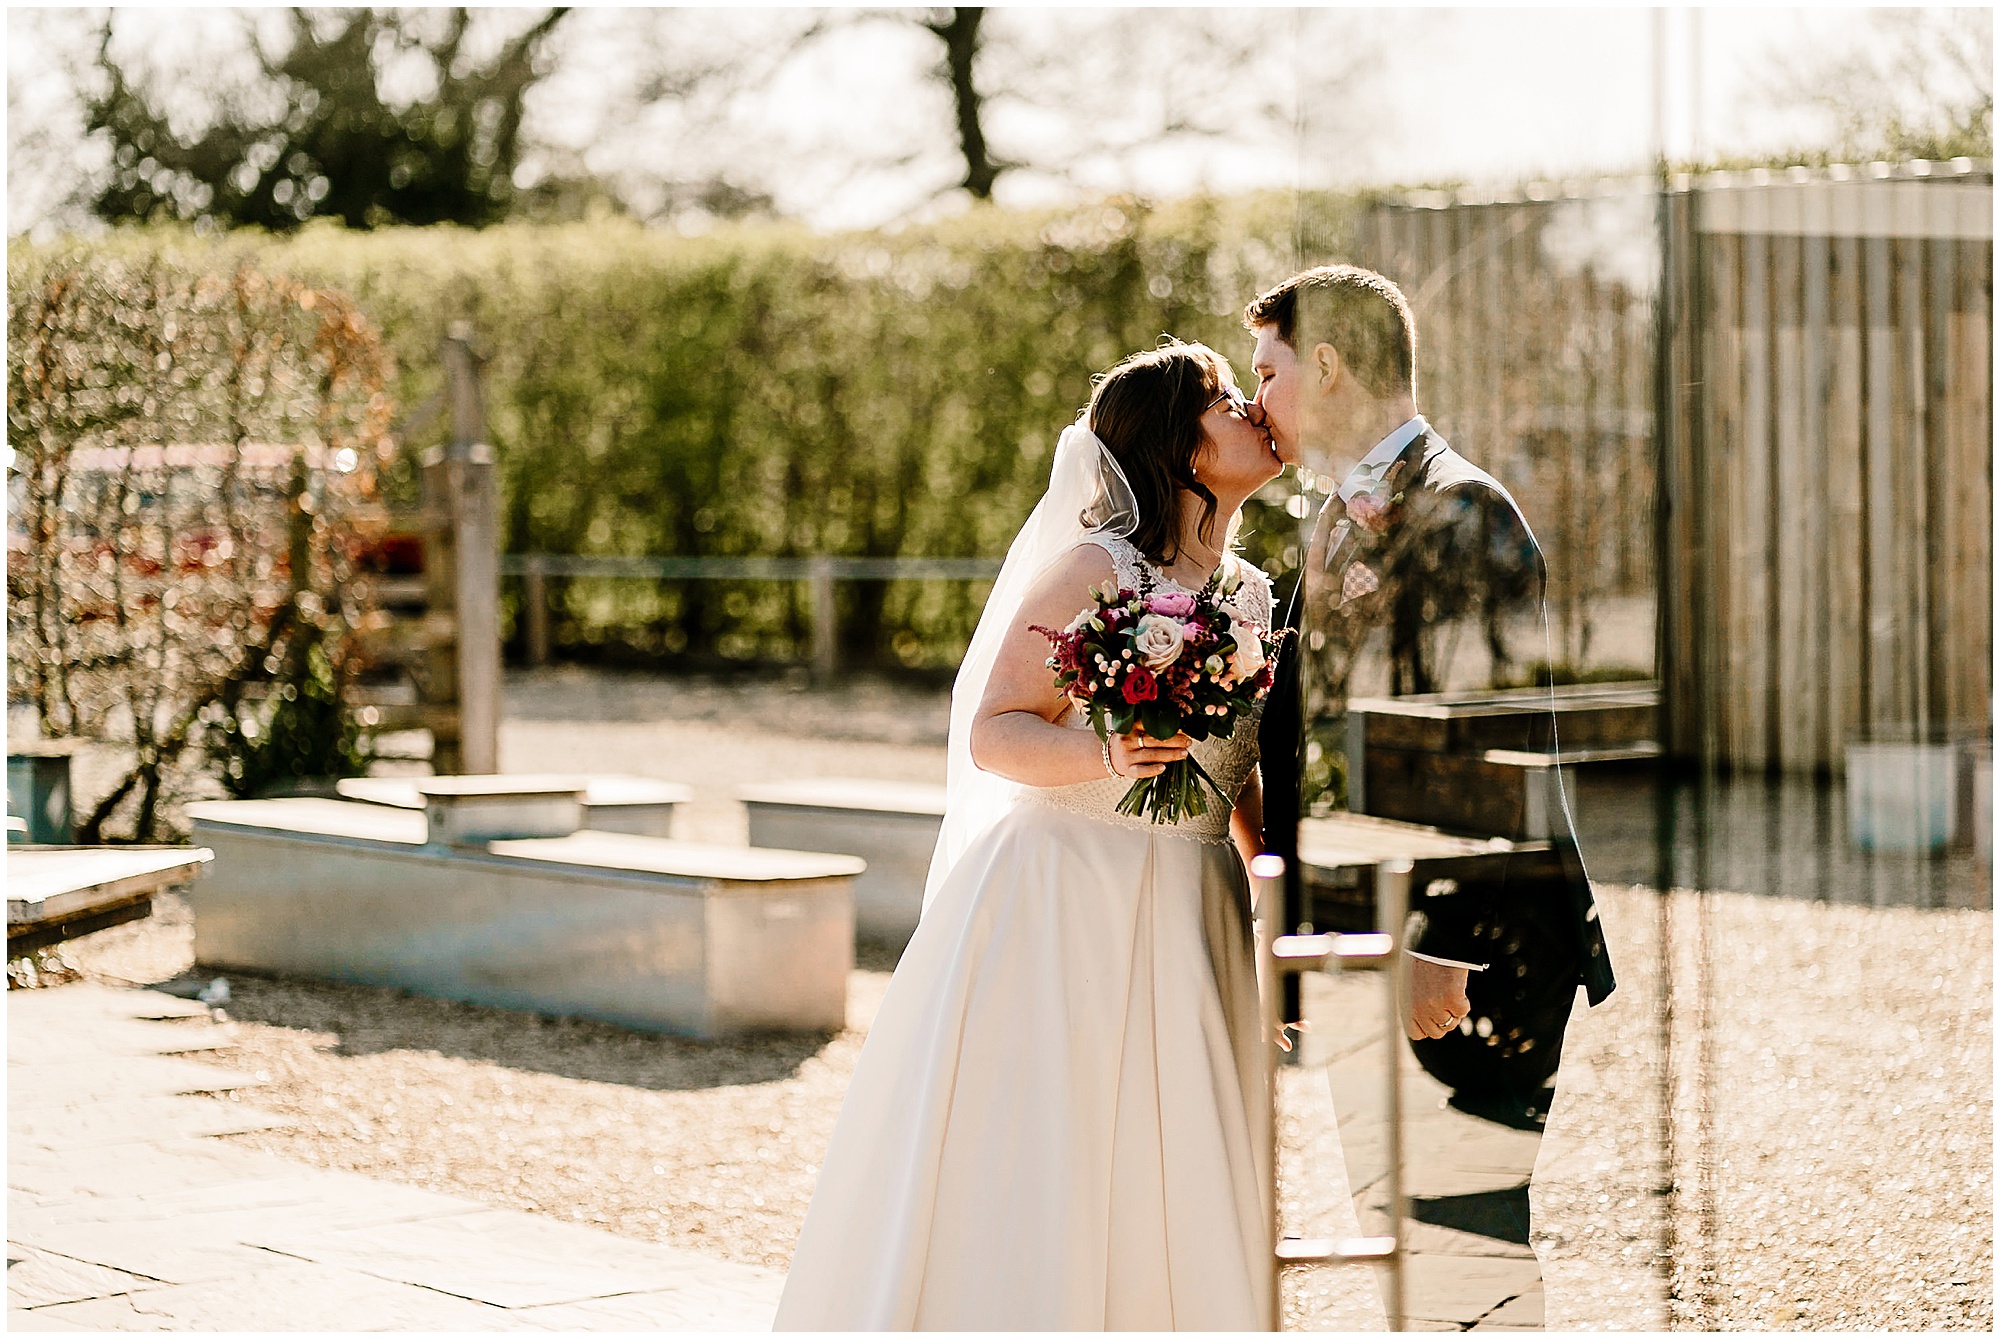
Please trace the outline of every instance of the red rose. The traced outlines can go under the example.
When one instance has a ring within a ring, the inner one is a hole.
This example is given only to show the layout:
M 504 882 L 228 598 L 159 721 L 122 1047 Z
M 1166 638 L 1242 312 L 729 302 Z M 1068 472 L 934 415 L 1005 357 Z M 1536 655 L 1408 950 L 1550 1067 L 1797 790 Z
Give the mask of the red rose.
M 1155 700 L 1158 695 L 1157 681 L 1153 673 L 1144 667 L 1134 665 L 1125 677 L 1120 689 L 1128 705 Z

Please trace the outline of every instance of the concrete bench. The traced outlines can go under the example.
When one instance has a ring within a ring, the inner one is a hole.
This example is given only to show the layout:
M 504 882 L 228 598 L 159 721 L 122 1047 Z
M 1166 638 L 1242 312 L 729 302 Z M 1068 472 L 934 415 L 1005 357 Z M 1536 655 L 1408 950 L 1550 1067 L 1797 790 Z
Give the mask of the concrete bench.
M 592 1017 L 639 1029 L 717 1038 L 767 1031 L 831 1031 L 844 1027 L 847 977 L 852 965 L 853 885 L 864 863 L 844 855 L 700 845 L 638 835 L 589 831 L 458 844 L 435 840 L 425 812 L 395 806 L 315 799 L 199 803 L 188 807 L 195 830 L 216 855 L 211 877 L 192 892 L 196 958 L 205 964 L 404 988 L 440 997 L 551 1014 Z
M 14 847 L 7 854 L 8 954 L 11 959 L 87 933 L 150 916 L 156 893 L 190 882 L 213 855 L 208 849 L 184 847 Z
M 670 838 L 675 809 L 692 798 L 690 787 L 643 777 L 614 775 L 562 778 L 569 786 L 582 785 L 580 826 L 588 830 Z M 425 809 L 424 785 L 452 781 L 464 783 L 486 782 L 517 791 L 523 786 L 556 779 L 504 774 L 493 778 L 377 777 L 341 779 L 335 788 L 343 798 L 406 809 Z
M 900 947 L 913 934 L 921 912 L 924 888 L 944 812 L 943 786 L 849 778 L 818 778 L 742 787 L 737 794 L 747 808 L 750 844 L 838 852 L 863 858 L 868 868 L 855 884 L 856 934 L 866 941 Z

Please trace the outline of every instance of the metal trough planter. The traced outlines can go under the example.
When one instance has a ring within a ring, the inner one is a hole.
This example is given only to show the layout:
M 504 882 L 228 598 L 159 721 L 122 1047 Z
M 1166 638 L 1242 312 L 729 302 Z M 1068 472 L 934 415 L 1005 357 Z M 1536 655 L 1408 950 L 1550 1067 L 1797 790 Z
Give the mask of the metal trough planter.
M 816 778 L 743 786 L 738 792 L 746 807 L 750 843 L 838 852 L 862 858 L 868 867 L 855 884 L 856 934 L 865 941 L 901 948 L 914 932 L 921 913 L 925 883 L 938 838 L 944 807 L 943 786 L 849 778 Z
M 844 1027 L 847 977 L 852 965 L 853 885 L 865 863 L 844 855 L 705 845 L 588 830 L 546 836 L 561 790 L 537 783 L 521 794 L 521 822 L 544 836 L 494 837 L 508 822 L 490 786 L 438 826 L 452 842 L 431 840 L 425 811 L 315 798 L 189 805 L 197 841 L 216 852 L 210 876 L 190 890 L 197 960 L 217 966 L 396 987 L 440 997 L 711 1039 L 771 1031 L 830 1031 Z M 440 785 L 431 804 L 454 807 L 453 787 Z M 583 784 L 567 792 L 572 813 Z

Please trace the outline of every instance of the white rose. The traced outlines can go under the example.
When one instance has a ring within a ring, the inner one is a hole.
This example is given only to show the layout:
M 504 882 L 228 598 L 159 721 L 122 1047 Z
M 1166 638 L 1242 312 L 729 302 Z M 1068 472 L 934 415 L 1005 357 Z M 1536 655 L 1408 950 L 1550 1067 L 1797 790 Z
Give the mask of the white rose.
M 1134 641 L 1134 648 L 1149 669 L 1157 671 L 1173 663 L 1180 656 L 1185 640 L 1185 628 L 1181 622 L 1163 615 L 1147 614 L 1138 619 Z
M 1257 674 L 1265 665 L 1266 657 L 1258 630 L 1252 625 L 1232 620 L 1232 635 L 1236 638 L 1237 645 L 1230 658 L 1231 671 L 1239 681 L 1246 680 Z

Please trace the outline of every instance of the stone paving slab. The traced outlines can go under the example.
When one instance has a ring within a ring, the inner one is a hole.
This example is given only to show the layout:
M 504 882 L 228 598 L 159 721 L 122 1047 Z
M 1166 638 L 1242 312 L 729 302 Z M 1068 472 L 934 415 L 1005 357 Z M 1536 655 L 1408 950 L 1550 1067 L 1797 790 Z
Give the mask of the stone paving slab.
M 700 1282 L 682 1285 L 669 1293 L 646 1293 L 510 1311 L 509 1319 L 523 1329 L 558 1331 L 638 1331 L 662 1328 L 707 1331 L 769 1331 L 768 1312 L 774 1312 L 782 1280 L 773 1275 L 764 1286 L 768 1290 L 769 1310 L 762 1318 L 746 1316 L 740 1287 L 725 1287 Z
M 1492 1257 L 1445 1256 L 1413 1254 L 1405 1258 L 1406 1300 L 1411 1318 L 1449 1322 L 1458 1328 L 1487 1318 L 1510 1301 L 1540 1287 L 1539 1264 L 1532 1258 L 1521 1260 Z
M 66 1028 L 78 1019 L 209 1019 L 212 1013 L 206 1005 L 156 991 L 124 989 L 89 983 L 76 983 L 51 990 L 10 992 L 7 1003 L 10 1034 L 17 1023 L 50 1019 L 59 1020 Z
M 92 1150 L 87 1159 L 70 1152 L 27 1146 L 17 1138 L 8 1149 L 8 1185 L 12 1189 L 39 1196 L 65 1198 L 154 1194 L 172 1190 L 266 1178 L 279 1178 L 298 1171 L 297 1165 L 255 1150 L 204 1138 L 187 1138 L 107 1146 Z
M 183 1095 L 219 1092 L 254 1087 L 264 1082 L 248 1074 L 216 1065 L 156 1054 L 103 1056 L 34 1065 L 31 1080 L 10 1086 L 9 1109 L 28 1107 L 66 1107 L 88 1105 L 129 1094 L 137 1087 L 154 1094 Z
M 280 1262 L 274 1267 L 230 1279 L 34 1309 L 30 1314 L 96 1330 L 297 1331 L 336 1328 L 342 1331 L 446 1331 L 508 1328 L 506 1312 L 431 1291 L 334 1269 Z
M 514 1210 L 487 1211 L 369 1228 L 259 1235 L 254 1241 L 268 1249 L 507 1308 L 538 1307 L 667 1289 L 714 1278 L 754 1281 L 768 1272 L 695 1257 Z
M 166 1286 L 157 1280 L 32 1249 L 16 1247 L 8 1251 L 7 1292 L 10 1303 L 20 1308 L 35 1307 L 121 1295 Z
M 240 1277 L 284 1262 L 273 1253 L 240 1244 L 236 1229 L 256 1226 L 252 1223 L 210 1215 L 206 1221 L 123 1223 L 97 1222 L 39 1226 L 14 1222 L 11 1214 L 8 1227 L 9 1249 L 23 1246 L 171 1284 L 202 1283 Z
M 1444 1331 L 1502 1325 L 1539 1328 L 1526 1305 L 1499 1320 L 1504 1307 L 1542 1287 L 1540 1263 L 1526 1239 L 1528 1187 L 1541 1147 L 1540 1133 L 1509 1128 L 1449 1107 L 1450 1091 L 1415 1065 L 1403 1043 L 1387 1041 L 1386 996 L 1375 978 L 1308 977 L 1308 1018 L 1328 1020 L 1322 1032 L 1309 1032 L 1302 1063 L 1321 1068 L 1339 1118 L 1340 1138 L 1359 1219 L 1366 1233 L 1386 1230 L 1388 1143 L 1386 1122 L 1389 1056 L 1395 1055 L 1404 1124 L 1404 1190 L 1432 1220 L 1404 1219 L 1404 1293 L 1407 1328 Z
M 74 1057 L 81 1048 L 97 1056 L 149 1056 L 187 1054 L 224 1050 L 233 1045 L 233 1026 L 211 1026 L 180 1020 L 163 1021 L 111 1018 L 84 1020 L 51 1037 L 31 1026 L 9 1027 L 7 1063 L 10 1067 L 59 1063 Z
M 1537 1286 L 1505 1303 L 1482 1319 L 1480 1323 L 1481 1328 L 1507 1327 L 1541 1329 L 1546 1323 L 1546 1296 L 1542 1286 Z
M 96 1195 L 22 1207 L 10 1201 L 10 1231 L 29 1232 L 84 1224 L 131 1225 L 153 1222 L 185 1223 L 192 1230 L 203 1229 L 219 1215 L 277 1215 L 277 1222 L 336 1230 L 359 1228 L 479 1211 L 480 1207 L 467 1201 L 398 1184 L 377 1182 L 357 1175 L 290 1166 L 280 1175 L 248 1180 L 234 1180 L 128 1195 Z M 247 1237 L 241 1237 L 242 1244 L 257 1244 Z
M 48 1309 L 29 1309 L 10 1306 L 6 1313 L 6 1329 L 10 1332 L 99 1332 L 96 1327 L 66 1321 L 51 1315 Z
M 366 1330 L 485 1331 L 768 1330 L 783 1278 L 776 1273 L 478 1202 L 299 1164 L 206 1137 L 286 1122 L 246 1101 L 185 1094 L 236 1090 L 256 1080 L 214 1064 L 164 1057 L 205 1049 L 226 1060 L 227 1029 L 211 1024 L 206 1007 L 154 992 L 83 985 L 9 993 L 8 1326 L 9 1330 Z
M 82 1107 L 19 1106 L 10 1091 L 29 1082 L 16 1076 L 10 1083 L 9 1120 L 10 1143 L 16 1140 L 51 1150 L 82 1150 L 134 1142 L 134 1131 L 144 1131 L 164 1139 L 222 1135 L 290 1125 L 290 1119 L 245 1105 L 173 1095 L 99 1100 Z

